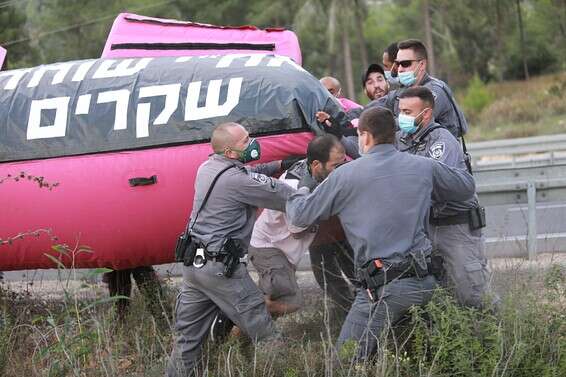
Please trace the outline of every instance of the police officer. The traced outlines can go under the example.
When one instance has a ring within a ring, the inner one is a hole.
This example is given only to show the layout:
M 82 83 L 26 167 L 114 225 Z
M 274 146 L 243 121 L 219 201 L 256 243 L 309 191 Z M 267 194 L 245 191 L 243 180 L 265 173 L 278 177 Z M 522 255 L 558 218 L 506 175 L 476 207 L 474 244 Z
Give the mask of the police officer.
M 393 42 L 385 49 L 383 53 L 382 60 L 385 76 L 390 85 L 391 90 L 398 89 L 400 85 L 399 80 L 397 76 L 397 68 L 394 64 L 397 56 L 398 48 L 398 42 Z
M 489 290 L 489 273 L 485 251 L 485 242 L 480 228 L 484 226 L 482 209 L 479 205 L 477 195 L 465 201 L 434 201 L 431 211 L 430 224 L 430 235 L 433 246 L 443 258 L 449 284 L 453 289 L 459 304 L 480 308 Z M 452 134 L 433 120 L 435 103 L 434 96 L 428 88 L 421 86 L 414 86 L 404 91 L 399 97 L 399 116 L 398 121 L 400 129 L 397 136 L 399 150 L 434 159 L 456 168 L 463 169 L 467 168 L 461 146 Z
M 388 95 L 370 103 L 367 107 L 378 106 L 383 106 L 388 108 L 394 112 L 397 117 L 399 113 L 399 98 L 403 91 L 410 87 L 420 85 L 429 88 L 433 94 L 436 104 L 433 115 L 435 120 L 451 132 L 455 137 L 459 137 L 465 134 L 468 128 L 467 122 L 462 112 L 456 103 L 451 91 L 447 84 L 440 80 L 427 74 L 427 49 L 421 41 L 414 39 L 409 39 L 398 43 L 398 51 L 394 66 L 397 68 L 398 76 L 401 88 L 397 90 L 391 91 Z
M 422 305 L 429 301 L 437 284 L 429 261 L 432 247 L 425 231 L 432 197 L 441 201 L 464 201 L 473 196 L 475 188 L 474 180 L 466 171 L 455 169 L 434 160 L 399 152 L 394 145 L 396 127 L 393 113 L 387 109 L 377 107 L 363 111 L 358 128 L 360 150 L 362 157 L 338 168 L 310 194 L 306 188 L 301 188 L 288 199 L 287 206 L 287 217 L 294 226 L 305 226 L 337 214 L 342 223 L 346 236 L 353 248 L 358 276 L 364 289 L 358 289 L 353 305 L 348 314 L 338 339 L 338 349 L 345 341 L 352 340 L 358 341 L 357 358 L 364 359 L 375 352 L 380 335 L 387 325 L 394 324 L 414 305 Z
M 176 304 L 176 341 L 167 369 L 167 376 L 185 376 L 193 374 L 202 351 L 203 342 L 217 314 L 221 311 L 246 334 L 255 341 L 267 339 L 276 334 L 273 322 L 267 310 L 262 294 L 248 274 L 245 264 L 229 262 L 246 253 L 249 244 L 258 206 L 283 211 L 287 197 L 295 190 L 270 176 L 280 170 L 282 162 L 278 161 L 249 168 L 243 164 L 260 158 L 260 147 L 256 140 L 250 138 L 248 132 L 238 123 L 226 123 L 218 126 L 213 131 L 211 142 L 214 153 L 199 168 L 195 182 L 195 193 L 191 218 L 191 235 L 197 246 L 194 265 L 183 267 L 183 285 Z M 202 203 L 213 181 L 217 177 L 216 183 L 210 192 L 208 199 L 201 209 Z M 233 268 L 232 273 L 228 273 L 228 268 Z

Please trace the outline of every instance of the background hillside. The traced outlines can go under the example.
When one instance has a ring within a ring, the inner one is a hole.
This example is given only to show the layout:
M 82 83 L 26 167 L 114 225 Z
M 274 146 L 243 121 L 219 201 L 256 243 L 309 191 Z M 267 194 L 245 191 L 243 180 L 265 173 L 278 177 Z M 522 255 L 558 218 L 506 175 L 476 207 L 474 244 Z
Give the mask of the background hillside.
M 112 22 L 119 12 L 126 11 L 152 16 L 226 25 L 254 24 L 260 27 L 275 26 L 289 28 L 297 33 L 300 40 L 305 68 L 317 76 L 331 75 L 341 79 L 344 94 L 363 103 L 365 99 L 361 91 L 361 71 L 371 62 L 381 62 L 383 50 L 392 42 L 412 37 L 424 40 L 431 52 L 429 62 L 430 71 L 453 87 L 466 108 L 466 114 L 474 125 L 470 135 L 473 140 L 560 132 L 564 127 L 566 76 L 561 74 L 566 68 L 566 0 L 279 0 L 104 0 L 0 0 L 0 44 L 9 50 L 7 69 L 70 60 L 99 57 Z

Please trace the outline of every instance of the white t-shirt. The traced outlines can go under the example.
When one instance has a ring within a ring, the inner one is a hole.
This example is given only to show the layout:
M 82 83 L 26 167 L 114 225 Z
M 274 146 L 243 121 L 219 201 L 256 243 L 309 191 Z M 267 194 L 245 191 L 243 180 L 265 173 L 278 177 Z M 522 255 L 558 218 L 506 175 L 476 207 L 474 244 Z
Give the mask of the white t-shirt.
M 256 221 L 254 227 L 250 243 L 252 247 L 259 248 L 276 248 L 281 250 L 285 255 L 291 264 L 296 266 L 299 262 L 316 236 L 316 229 L 300 228 L 288 223 L 285 213 L 276 210 L 264 209 Z M 298 180 L 294 179 L 286 179 L 286 172 L 279 179 L 292 187 L 296 189 L 298 185 Z

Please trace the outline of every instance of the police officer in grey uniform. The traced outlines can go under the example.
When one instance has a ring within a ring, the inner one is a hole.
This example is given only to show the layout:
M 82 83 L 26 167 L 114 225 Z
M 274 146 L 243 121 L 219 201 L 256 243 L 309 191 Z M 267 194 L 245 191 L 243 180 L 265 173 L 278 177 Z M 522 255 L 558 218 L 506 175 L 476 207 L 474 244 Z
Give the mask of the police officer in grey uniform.
M 395 116 L 399 116 L 399 98 L 403 91 L 407 88 L 419 85 L 429 88 L 433 94 L 436 104 L 433 115 L 436 122 L 443 126 L 457 138 L 464 135 L 467 131 L 468 125 L 463 113 L 458 106 L 450 89 L 447 84 L 440 80 L 427 74 L 427 49 L 421 41 L 414 39 L 399 42 L 395 63 L 401 88 L 390 92 L 387 96 L 381 98 L 375 101 L 370 102 L 366 107 L 381 106 L 388 108 L 394 112 Z
M 175 328 L 177 337 L 167 370 L 167 377 L 193 375 L 200 357 L 202 345 L 216 315 L 221 311 L 246 334 L 255 341 L 265 340 L 277 334 L 272 320 L 266 308 L 263 295 L 248 274 L 245 264 L 236 262 L 230 277 L 227 271 L 229 260 L 233 260 L 234 248 L 239 249 L 237 257 L 243 256 L 247 251 L 258 207 L 284 211 L 286 199 L 295 190 L 281 181 L 268 177 L 281 169 L 282 162 L 278 161 L 249 168 L 244 166 L 245 162 L 260 159 L 259 145 L 240 124 L 225 122 L 214 129 L 211 142 L 214 153 L 199 168 L 195 182 L 195 193 L 191 218 L 191 236 L 197 247 L 193 265 L 184 266 L 182 289 L 177 299 Z M 213 181 L 218 176 L 217 180 L 203 208 L 198 212 Z
M 347 238 L 353 249 L 358 276 L 364 289 L 358 289 L 354 303 L 343 325 L 338 341 L 338 348 L 349 339 L 359 342 L 357 360 L 364 359 L 375 352 L 379 338 L 386 326 L 394 324 L 414 305 L 422 305 L 430 300 L 437 283 L 431 271 L 430 255 L 432 247 L 425 231 L 432 196 L 436 201 L 465 201 L 474 195 L 475 187 L 474 180 L 468 172 L 450 167 L 434 160 L 399 152 L 394 145 L 396 124 L 392 112 L 383 108 L 372 108 L 363 112 L 358 127 L 360 150 L 362 157 L 338 168 L 310 194 L 306 188 L 301 188 L 287 201 L 287 216 L 293 225 L 306 226 L 334 215 L 338 216 L 342 224 Z
M 453 289 L 458 302 L 464 305 L 480 308 L 490 291 L 489 285 L 490 275 L 485 254 L 485 243 L 481 229 L 485 224 L 483 209 L 479 206 L 477 194 L 465 201 L 448 201 L 434 202 L 431 210 L 429 235 L 434 249 L 438 250 L 443 259 L 449 285 Z M 399 150 L 434 159 L 456 168 L 467 169 L 462 148 L 454 136 L 445 128 L 434 122 L 433 117 L 435 103 L 433 95 L 427 87 L 415 86 L 404 91 L 399 98 L 399 115 L 398 122 L 400 130 L 397 134 L 397 144 Z

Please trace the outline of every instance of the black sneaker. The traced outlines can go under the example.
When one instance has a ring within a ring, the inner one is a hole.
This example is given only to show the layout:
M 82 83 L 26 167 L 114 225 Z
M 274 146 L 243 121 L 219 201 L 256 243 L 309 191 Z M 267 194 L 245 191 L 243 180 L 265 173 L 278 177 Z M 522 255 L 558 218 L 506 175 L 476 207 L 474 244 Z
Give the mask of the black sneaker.
M 213 342 L 220 342 L 226 339 L 234 326 L 234 324 L 223 312 L 219 311 L 216 315 L 214 319 L 210 328 L 210 332 L 209 339 Z

